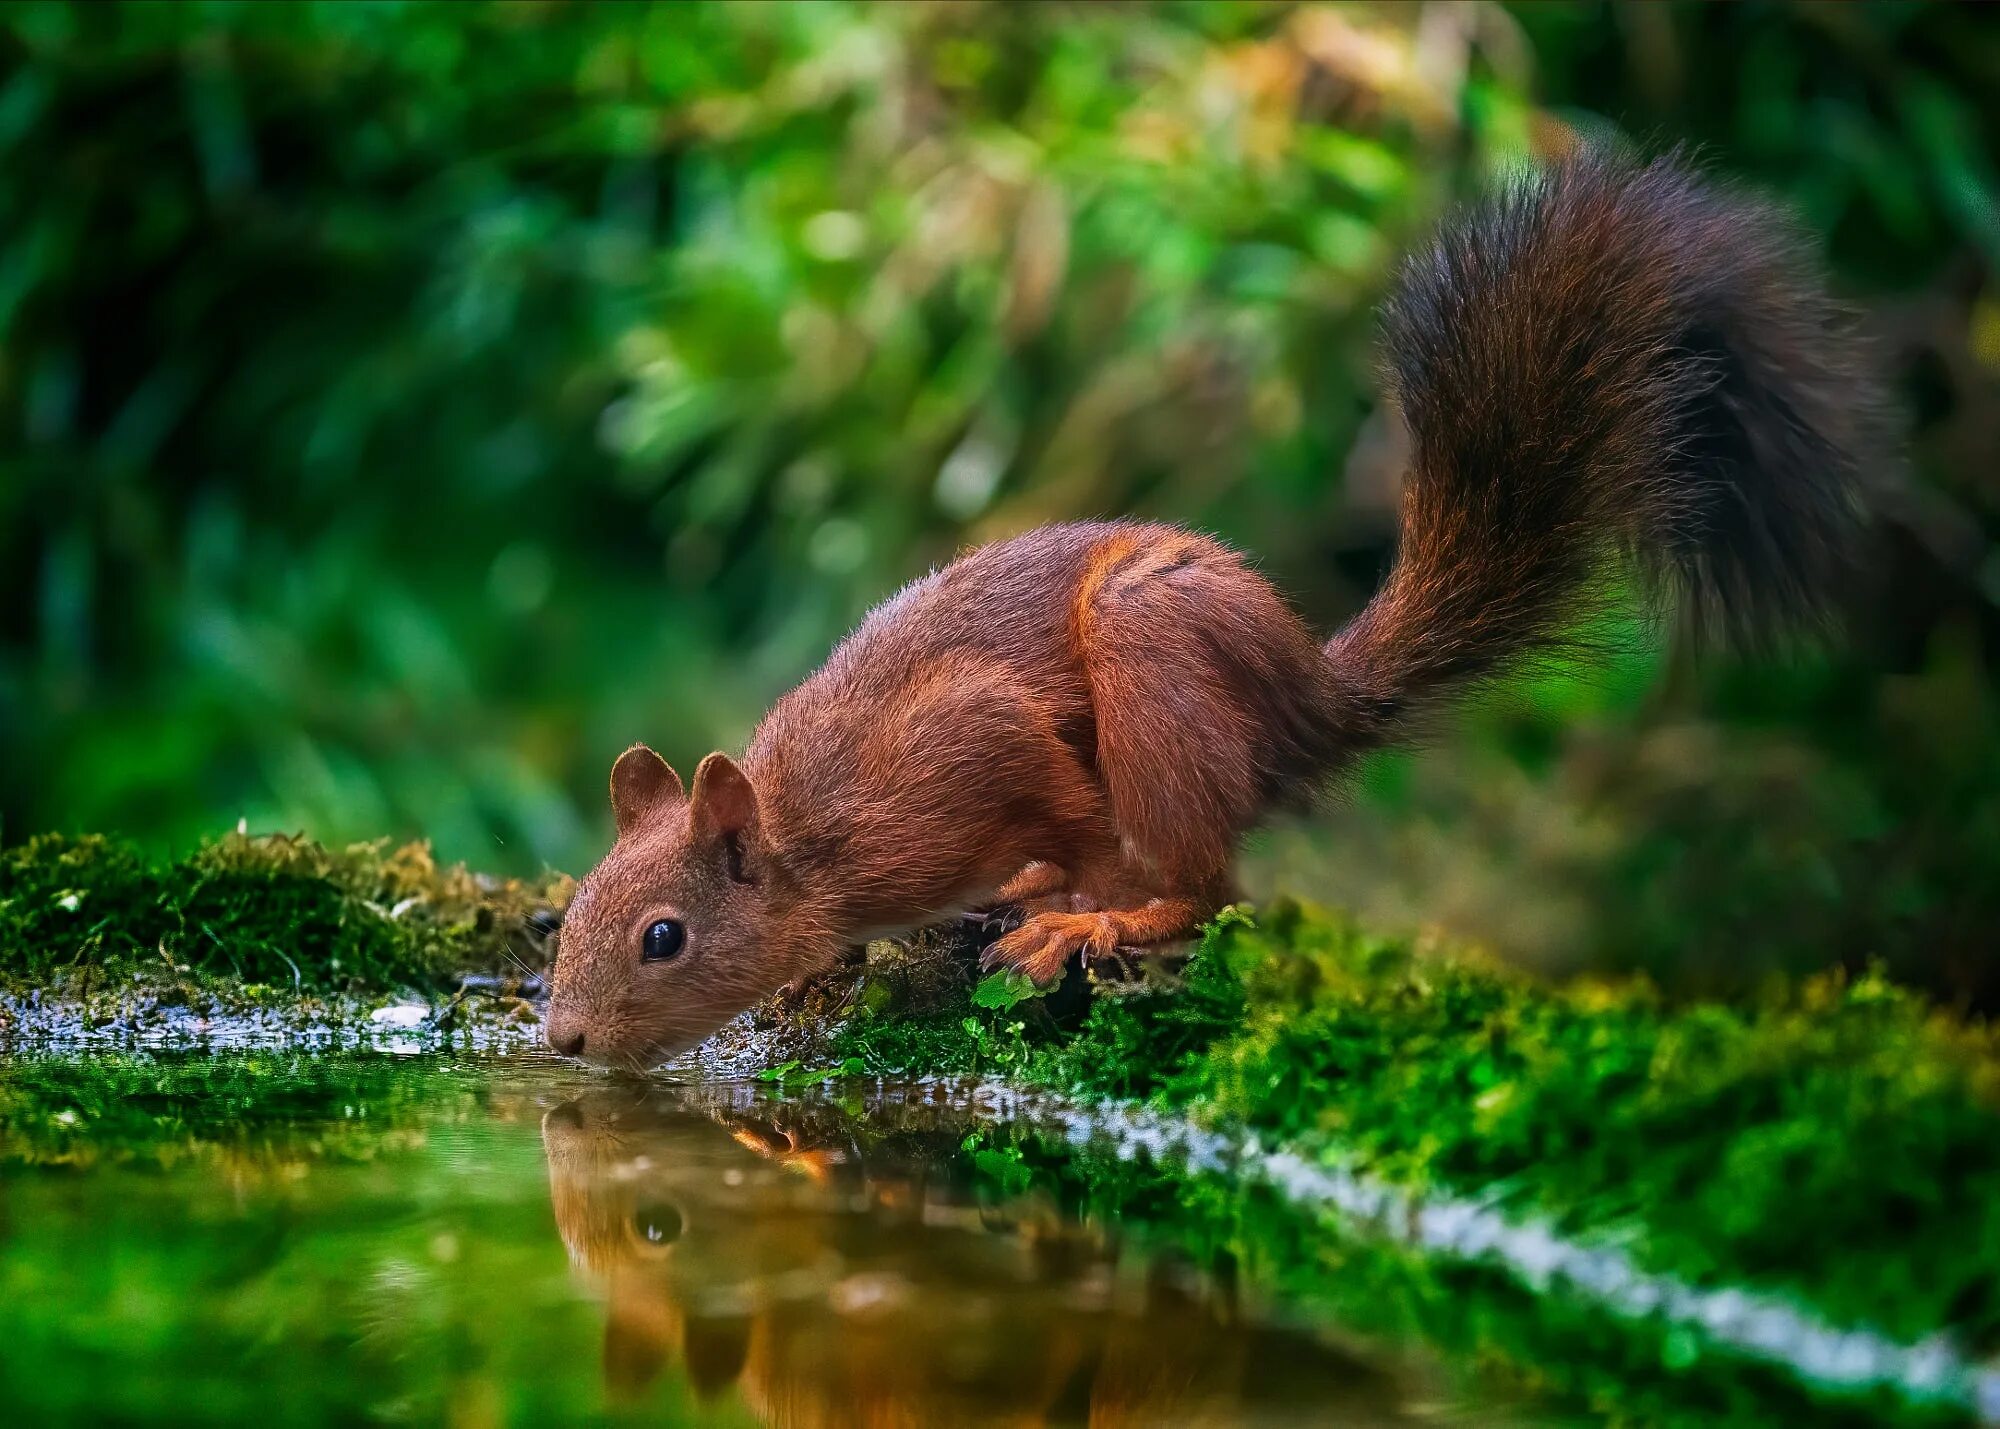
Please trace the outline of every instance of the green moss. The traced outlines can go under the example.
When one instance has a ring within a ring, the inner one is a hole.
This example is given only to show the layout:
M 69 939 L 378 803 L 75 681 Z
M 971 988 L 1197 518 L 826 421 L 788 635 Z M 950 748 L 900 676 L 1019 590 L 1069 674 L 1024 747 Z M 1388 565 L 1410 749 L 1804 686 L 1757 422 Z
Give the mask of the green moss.
M 1233 912 L 1210 929 L 1178 993 L 1100 997 L 1074 1037 L 973 1010 L 912 1025 L 881 1017 L 850 1022 L 837 1049 L 878 1070 L 965 1070 L 975 1065 L 1093 1096 L 1149 1099 L 1202 1120 L 1250 1128 L 1407 1186 L 1436 1186 L 1498 1198 L 1519 1214 L 1549 1216 L 1572 1233 L 1618 1241 L 1646 1267 L 1702 1284 L 1742 1285 L 1796 1296 L 1838 1324 L 1876 1327 L 1907 1341 L 1949 1328 L 1983 1351 L 2000 1345 L 2000 1060 L 1991 1031 L 1956 1023 L 1876 977 L 1810 979 L 1741 1006 L 1667 1004 L 1644 982 L 1548 985 L 1451 950 L 1371 937 L 1339 918 L 1285 904 L 1254 920 Z
M 536 883 L 478 878 L 460 866 L 439 867 L 424 845 L 363 844 L 336 851 L 302 839 L 231 834 L 174 863 L 150 864 L 128 846 L 102 837 L 39 836 L 0 851 L 0 975 L 42 982 L 65 968 L 227 975 L 245 982 L 314 989 L 438 984 L 461 971 L 505 965 L 510 958 L 540 957 L 539 912 L 559 909 L 568 896 L 567 879 Z
M 1362 1165 L 1397 1180 L 1502 1192 L 1516 1205 L 1553 1216 L 1570 1229 L 1634 1237 L 1643 1261 L 1701 1283 L 1744 1283 L 1796 1292 L 1842 1323 L 1872 1324 L 1910 1340 L 1947 1325 L 1990 1347 L 2000 1342 L 2000 1069 L 1990 1036 L 1956 1027 L 1878 979 L 1818 978 L 1746 1006 L 1663 1007 L 1643 984 L 1549 987 L 1472 962 L 1421 958 L 1294 909 L 1226 934 L 1217 953 L 1251 969 L 1253 1012 L 1242 1029 L 1206 1057 L 1191 1106 L 1311 1144 L 1333 1144 Z

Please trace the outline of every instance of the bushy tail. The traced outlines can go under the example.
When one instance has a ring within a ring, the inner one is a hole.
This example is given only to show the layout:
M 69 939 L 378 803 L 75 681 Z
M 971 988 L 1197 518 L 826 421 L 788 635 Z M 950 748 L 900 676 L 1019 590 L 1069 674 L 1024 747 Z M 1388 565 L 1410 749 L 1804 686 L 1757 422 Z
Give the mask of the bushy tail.
M 1749 641 L 1813 618 L 1848 563 L 1862 476 L 1874 462 L 1880 405 L 1858 349 L 1801 242 L 1775 212 L 1703 182 L 1677 157 L 1637 165 L 1588 156 L 1567 161 L 1451 223 L 1408 264 L 1385 316 L 1385 364 L 1414 445 L 1402 496 L 1400 554 L 1384 589 L 1327 648 L 1358 745 L 1394 737 L 1435 698 L 1565 644 L 1622 570 L 1633 570 L 1661 608 L 1676 598 L 1707 632 Z

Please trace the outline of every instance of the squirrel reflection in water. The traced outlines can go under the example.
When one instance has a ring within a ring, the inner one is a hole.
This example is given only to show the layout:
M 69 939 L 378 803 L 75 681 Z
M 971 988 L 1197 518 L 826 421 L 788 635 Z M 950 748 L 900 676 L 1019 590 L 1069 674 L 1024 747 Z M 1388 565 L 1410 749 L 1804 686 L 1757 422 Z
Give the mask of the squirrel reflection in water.
M 923 1155 L 955 1152 L 958 1134 L 947 1128 L 907 1133 L 903 1156 L 858 1153 L 837 1110 L 792 1107 L 703 1114 L 656 1092 L 595 1092 L 552 1109 L 542 1122 L 556 1221 L 573 1263 L 607 1303 L 604 1369 L 608 1397 L 628 1402 L 647 1394 L 677 1364 L 696 1397 L 712 1400 L 736 1386 L 753 1415 L 781 1429 L 927 1425 L 1377 1423 L 1399 1421 L 1397 1386 L 1386 1375 L 1310 1338 L 1245 1320 L 1231 1280 L 1129 1253 L 1103 1232 L 1066 1222 L 1045 1202 L 988 1209 Z

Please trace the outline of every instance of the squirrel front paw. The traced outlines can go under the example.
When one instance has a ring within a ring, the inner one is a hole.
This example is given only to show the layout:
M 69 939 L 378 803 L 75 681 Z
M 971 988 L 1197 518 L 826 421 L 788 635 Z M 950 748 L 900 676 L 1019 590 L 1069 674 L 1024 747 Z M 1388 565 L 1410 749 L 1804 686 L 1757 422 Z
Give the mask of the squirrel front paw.
M 1118 930 L 1109 916 L 1101 913 L 1052 913 L 1038 914 L 996 941 L 982 956 L 981 967 L 988 972 L 1004 966 L 1024 973 L 1040 987 L 1058 981 L 1071 957 L 1081 950 L 1088 956 L 1108 955 L 1118 947 Z

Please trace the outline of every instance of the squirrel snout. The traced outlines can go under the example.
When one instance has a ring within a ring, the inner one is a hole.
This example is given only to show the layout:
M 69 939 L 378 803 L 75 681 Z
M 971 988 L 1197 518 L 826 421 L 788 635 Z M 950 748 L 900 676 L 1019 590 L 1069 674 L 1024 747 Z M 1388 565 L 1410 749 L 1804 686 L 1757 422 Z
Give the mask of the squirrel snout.
M 573 1019 L 557 1015 L 552 1009 L 545 1027 L 545 1039 L 550 1048 L 561 1056 L 576 1057 L 581 1055 L 586 1044 L 586 1033 Z

